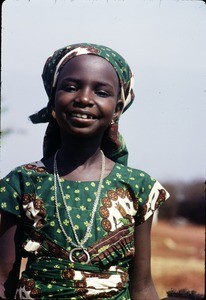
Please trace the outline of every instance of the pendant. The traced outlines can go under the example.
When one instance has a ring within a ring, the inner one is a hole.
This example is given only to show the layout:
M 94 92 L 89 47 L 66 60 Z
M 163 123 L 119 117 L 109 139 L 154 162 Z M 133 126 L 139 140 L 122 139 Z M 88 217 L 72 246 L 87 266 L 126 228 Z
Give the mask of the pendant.
M 77 247 L 77 248 L 72 249 L 69 254 L 69 258 L 71 262 L 76 262 L 74 258 L 73 254 L 78 251 L 83 251 L 86 256 L 87 257 L 85 262 L 86 264 L 90 262 L 90 255 L 86 249 L 84 248 Z

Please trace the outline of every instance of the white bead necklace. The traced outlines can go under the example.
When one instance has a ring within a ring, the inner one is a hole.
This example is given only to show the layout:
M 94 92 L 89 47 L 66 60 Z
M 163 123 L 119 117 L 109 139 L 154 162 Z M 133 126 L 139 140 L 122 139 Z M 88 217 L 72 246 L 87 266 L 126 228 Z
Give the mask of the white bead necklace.
M 71 250 L 69 255 L 70 261 L 74 262 L 75 261 L 74 257 L 74 253 L 78 251 L 79 252 L 81 251 L 85 253 L 87 258 L 85 262 L 85 263 L 89 263 L 90 261 L 90 255 L 84 245 L 87 241 L 90 235 L 94 220 L 94 217 L 97 209 L 97 205 L 98 205 L 101 193 L 103 178 L 104 180 L 105 164 L 105 157 L 102 151 L 101 152 L 102 160 L 101 167 L 101 171 L 97 193 L 96 198 L 94 202 L 93 207 L 91 214 L 91 219 L 88 226 L 87 227 L 85 235 L 81 241 L 80 241 L 78 237 L 68 208 L 66 202 L 65 197 L 60 180 L 57 167 L 57 161 L 56 159 L 58 151 L 57 151 L 54 156 L 54 197 L 56 213 L 58 222 L 61 229 L 67 241 L 69 241 L 75 248 Z M 63 226 L 60 216 L 57 192 L 58 186 L 60 191 L 64 207 L 65 207 L 74 236 L 76 240 L 76 243 L 72 241 L 71 240 L 71 239 L 67 234 Z

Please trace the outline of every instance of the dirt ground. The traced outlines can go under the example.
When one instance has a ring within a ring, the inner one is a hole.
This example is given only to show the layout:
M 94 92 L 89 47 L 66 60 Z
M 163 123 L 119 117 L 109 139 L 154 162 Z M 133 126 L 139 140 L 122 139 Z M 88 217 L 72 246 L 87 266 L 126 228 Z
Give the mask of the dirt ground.
M 205 294 L 205 284 L 204 286 L 205 278 L 205 230 L 204 226 L 198 226 L 185 223 L 182 224 L 159 221 L 157 224 L 153 225 L 152 234 L 152 269 L 153 277 L 159 296 L 162 298 L 166 296 L 166 291 L 173 289 L 181 289 L 196 290 L 198 293 Z

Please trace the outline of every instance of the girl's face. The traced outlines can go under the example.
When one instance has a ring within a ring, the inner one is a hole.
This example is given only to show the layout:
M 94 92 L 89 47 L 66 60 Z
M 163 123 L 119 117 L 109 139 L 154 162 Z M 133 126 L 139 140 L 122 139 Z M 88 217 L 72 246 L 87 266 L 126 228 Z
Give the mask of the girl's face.
M 118 100 L 119 90 L 120 90 L 118 77 L 112 65 L 104 59 L 95 55 L 80 55 L 69 60 L 65 65 L 59 74 L 55 97 L 54 109 L 56 114 L 56 119 L 60 127 L 61 133 L 66 134 L 84 136 L 102 136 L 110 124 L 112 120 L 116 120 L 120 115 L 123 105 L 122 100 Z

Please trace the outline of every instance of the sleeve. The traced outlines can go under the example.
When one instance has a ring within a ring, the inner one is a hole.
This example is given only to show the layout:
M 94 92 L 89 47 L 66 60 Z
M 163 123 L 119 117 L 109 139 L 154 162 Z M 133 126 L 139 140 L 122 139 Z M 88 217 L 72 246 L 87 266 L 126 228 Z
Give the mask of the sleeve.
M 135 220 L 135 224 L 138 225 L 144 222 L 152 215 L 153 215 L 156 210 L 168 199 L 170 195 L 169 194 L 163 186 L 156 180 L 152 178 L 147 174 L 145 173 L 141 173 L 145 176 L 144 177 L 138 198 L 138 208 Z
M 0 180 L 0 210 L 4 210 L 2 211 L 8 212 L 18 217 L 21 217 L 22 208 L 21 205 L 21 182 L 19 174 L 18 169 L 14 169 L 14 170 L 10 172 L 7 176 Z

